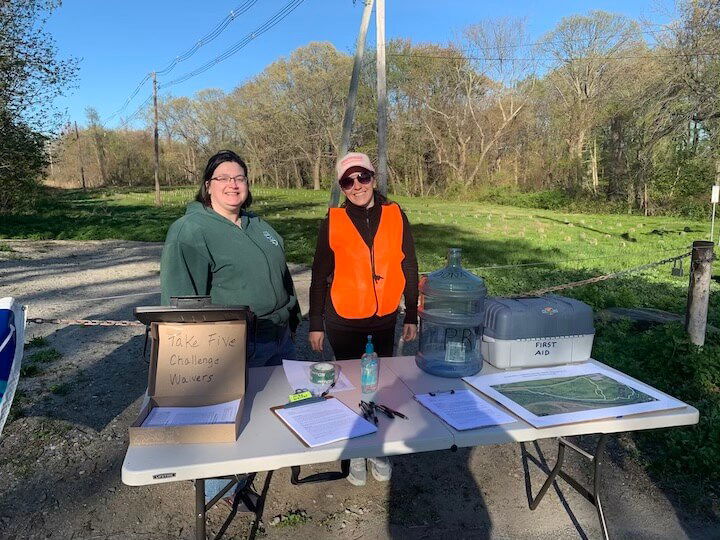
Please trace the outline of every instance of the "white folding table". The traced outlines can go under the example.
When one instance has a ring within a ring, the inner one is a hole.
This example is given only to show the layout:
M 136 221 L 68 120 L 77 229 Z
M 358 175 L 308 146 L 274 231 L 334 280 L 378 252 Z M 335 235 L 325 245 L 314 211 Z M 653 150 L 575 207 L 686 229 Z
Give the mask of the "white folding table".
M 591 503 L 595 506 L 604 539 L 609 538 L 600 498 L 600 466 L 604 449 L 610 434 L 616 433 L 697 424 L 699 417 L 697 409 L 687 405 L 682 408 L 549 427 L 535 428 L 509 411 L 505 411 L 517 418 L 517 422 L 476 429 L 459 431 L 447 426 L 457 447 L 468 447 L 516 442 L 527 442 L 549 438 L 558 438 L 558 451 L 556 463 L 537 495 L 529 503 L 531 511 L 536 508 L 554 481 L 559 476 Z M 415 394 L 438 392 L 470 388 L 486 401 L 495 403 L 460 379 L 431 376 L 417 367 L 413 357 L 396 357 L 386 360 L 391 368 Z M 591 462 L 593 466 L 593 488 L 591 492 L 562 470 L 566 448 L 573 450 Z M 599 434 L 594 454 L 590 454 L 567 439 L 568 436 Z M 497 373 L 501 370 L 485 362 L 481 371 L 483 375 Z M 590 362 L 616 373 L 621 373 L 591 358 Z
M 520 419 L 513 423 L 465 431 L 454 430 L 414 400 L 414 394 L 471 387 L 461 380 L 432 376 L 418 369 L 412 356 L 380 359 L 379 389 L 374 399 L 406 415 L 408 420 L 379 417 L 379 429 L 374 434 L 309 449 L 270 411 L 271 407 L 284 404 L 294 389 L 289 386 L 282 367 L 250 368 L 242 432 L 235 443 L 134 446 L 128 448 L 122 468 L 122 482 L 135 486 L 183 480 L 195 480 L 196 514 L 196 538 L 205 538 L 205 513 L 236 483 L 232 481 L 207 505 L 204 499 L 204 479 L 292 467 L 292 483 L 343 477 L 347 475 L 348 458 L 386 456 L 473 446 L 531 441 L 547 438 L 560 438 L 557 463 L 530 506 L 533 510 L 559 475 L 596 506 L 603 533 L 608 537 L 599 497 L 600 459 L 609 433 L 695 424 L 698 420 L 698 411 L 689 405 L 681 409 L 537 429 Z M 593 462 L 594 486 L 592 494 L 562 470 L 565 447 L 575 450 Z M 360 372 L 359 359 L 336 363 L 357 389 L 334 395 L 359 414 L 360 388 Z M 299 479 L 300 465 L 343 461 L 342 473 L 322 473 L 315 478 Z M 600 434 L 594 456 L 564 439 L 570 435 Z M 498 370 L 485 363 L 482 373 L 491 373 Z
M 216 498 L 206 504 L 204 500 L 204 479 L 273 470 L 292 466 L 292 481 L 299 484 L 313 479 L 299 479 L 299 466 L 344 460 L 342 474 L 321 473 L 318 479 L 345 478 L 350 458 L 405 454 L 451 448 L 453 444 L 453 436 L 442 421 L 415 401 L 412 393 L 382 358 L 380 364 L 378 401 L 406 415 L 409 420 L 380 418 L 378 430 L 375 434 L 312 448 L 305 447 L 299 440 L 269 408 L 285 404 L 293 390 L 288 383 L 282 367 L 258 368 L 250 369 L 241 435 L 235 443 L 132 446 L 128 448 L 122 468 L 122 482 L 135 486 L 183 480 L 195 480 L 196 514 L 196 538 L 205 538 L 205 512 L 236 483 L 231 481 Z M 337 393 L 336 397 L 358 413 L 361 393 L 359 360 L 337 362 L 356 389 Z

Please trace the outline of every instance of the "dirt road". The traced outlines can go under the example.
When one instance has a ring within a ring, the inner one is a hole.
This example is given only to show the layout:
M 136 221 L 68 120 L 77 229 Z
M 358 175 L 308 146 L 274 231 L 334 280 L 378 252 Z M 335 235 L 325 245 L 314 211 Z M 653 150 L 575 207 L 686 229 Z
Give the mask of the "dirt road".
M 127 444 L 127 427 L 135 415 L 147 381 L 147 366 L 141 357 L 143 342 L 142 328 L 30 325 L 26 335 L 47 337 L 47 346 L 27 350 L 25 365 L 35 364 L 37 373 L 21 380 L 14 421 L 9 422 L 0 440 L 0 538 L 193 538 L 193 491 L 190 481 L 146 487 L 127 487 L 120 482 L 120 471 Z M 364 488 L 352 487 L 347 481 L 292 487 L 287 469 L 257 475 L 255 488 L 266 491 L 267 498 L 261 522 L 253 523 L 251 515 L 237 515 L 227 530 L 226 537 L 315 538 L 599 538 L 595 508 L 561 481 L 534 512 L 527 508 L 527 492 L 536 493 L 544 477 L 537 464 L 546 467 L 554 464 L 555 446 L 552 440 L 537 444 L 497 446 L 396 457 L 393 478 L 388 484 L 370 480 Z M 160 245 L 128 242 L 5 241 L 14 251 L 0 253 L 0 296 L 14 296 L 29 307 L 29 316 L 130 320 L 133 306 L 158 304 Z M 656 486 L 633 458 L 632 440 L 623 437 L 612 442 L 602 484 L 610 531 L 617 538 L 720 538 L 720 525 L 696 517 L 672 501 Z M 309 276 L 306 269 L 292 268 L 305 310 Z M 210 510 L 210 532 L 218 531 L 229 512 L 221 507 Z M 299 331 L 300 356 L 309 357 L 306 322 Z M 589 481 L 586 464 L 571 459 L 570 471 Z M 56 349 L 61 355 L 45 354 L 31 363 L 27 359 L 31 353 Z M 309 472 L 334 468 L 335 464 L 307 468 Z

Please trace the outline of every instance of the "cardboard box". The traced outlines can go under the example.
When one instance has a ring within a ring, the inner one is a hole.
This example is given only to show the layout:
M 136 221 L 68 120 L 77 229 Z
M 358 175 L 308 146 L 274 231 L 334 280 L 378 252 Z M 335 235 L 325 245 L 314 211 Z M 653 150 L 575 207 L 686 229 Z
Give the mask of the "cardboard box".
M 129 428 L 130 445 L 230 442 L 236 441 L 239 435 L 246 388 L 246 361 L 247 327 L 246 321 L 237 321 L 198 323 L 152 323 L 150 330 L 152 341 L 148 380 L 148 399 L 137 418 Z M 156 427 L 142 427 L 143 423 L 154 407 L 194 407 L 218 404 L 241 399 L 234 423 L 184 425 Z

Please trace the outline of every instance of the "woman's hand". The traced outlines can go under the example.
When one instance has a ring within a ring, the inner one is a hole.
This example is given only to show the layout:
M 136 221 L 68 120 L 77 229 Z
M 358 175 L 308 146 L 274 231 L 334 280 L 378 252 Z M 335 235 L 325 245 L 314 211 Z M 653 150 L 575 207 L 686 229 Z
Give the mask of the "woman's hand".
M 417 324 L 404 324 L 403 327 L 402 337 L 403 341 L 407 342 L 416 339 L 417 335 Z
M 323 352 L 324 336 L 324 331 L 310 331 L 309 334 L 309 342 L 313 351 L 319 352 Z

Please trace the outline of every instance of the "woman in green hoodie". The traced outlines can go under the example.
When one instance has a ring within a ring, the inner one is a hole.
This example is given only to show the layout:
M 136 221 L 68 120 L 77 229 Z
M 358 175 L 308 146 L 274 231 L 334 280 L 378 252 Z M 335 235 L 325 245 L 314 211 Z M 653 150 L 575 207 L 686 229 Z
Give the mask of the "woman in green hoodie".
M 252 201 L 247 179 L 248 167 L 235 152 L 224 150 L 211 157 L 207 163 L 196 201 L 189 204 L 185 215 L 172 224 L 168 232 L 161 259 L 161 303 L 168 306 L 172 296 L 209 295 L 214 305 L 248 305 L 257 317 L 255 347 L 248 359 L 249 367 L 278 365 L 285 359 L 295 359 L 294 333 L 300 321 L 300 311 L 291 276 L 286 263 L 283 240 L 267 222 L 247 210 Z M 206 500 L 212 499 L 228 481 L 210 479 L 206 484 Z
M 300 310 L 285 257 L 283 239 L 267 222 L 247 210 L 252 201 L 247 175 L 247 164 L 235 153 L 226 149 L 209 158 L 196 200 L 188 205 L 185 215 L 172 224 L 168 232 L 161 259 L 161 303 L 168 305 L 172 296 L 209 295 L 214 305 L 248 305 L 258 319 L 255 351 L 248 360 L 249 367 L 281 364 L 282 359 L 293 359 L 296 355 L 292 337 L 300 321 Z

